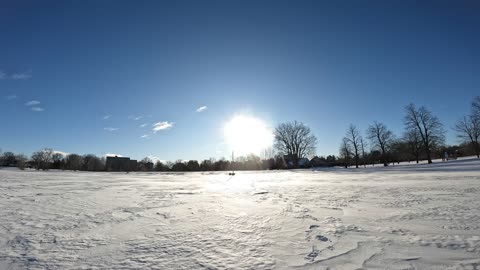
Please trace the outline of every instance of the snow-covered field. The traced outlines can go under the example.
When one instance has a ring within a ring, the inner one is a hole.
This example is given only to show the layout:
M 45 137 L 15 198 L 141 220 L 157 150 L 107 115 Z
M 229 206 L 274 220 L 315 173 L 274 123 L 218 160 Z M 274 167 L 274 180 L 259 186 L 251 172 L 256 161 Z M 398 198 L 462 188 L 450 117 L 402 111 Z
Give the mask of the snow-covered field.
M 480 269 L 480 160 L 461 160 L 446 163 L 398 166 L 386 168 L 344 169 L 261 172 L 241 172 L 232 178 L 224 173 L 129 173 L 43 172 L 0 169 L 0 269 L 291 269 Z

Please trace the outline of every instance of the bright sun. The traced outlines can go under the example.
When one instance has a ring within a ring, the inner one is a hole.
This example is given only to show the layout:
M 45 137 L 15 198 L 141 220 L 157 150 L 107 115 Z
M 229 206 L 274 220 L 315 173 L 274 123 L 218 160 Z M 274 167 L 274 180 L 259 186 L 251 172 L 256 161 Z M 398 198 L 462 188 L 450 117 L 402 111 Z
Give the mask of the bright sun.
M 265 149 L 271 146 L 273 142 L 273 132 L 266 126 L 264 122 L 259 119 L 249 116 L 239 115 L 234 117 L 229 121 L 226 124 L 224 128 L 224 133 L 226 141 L 237 155 L 256 154 L 260 154 Z

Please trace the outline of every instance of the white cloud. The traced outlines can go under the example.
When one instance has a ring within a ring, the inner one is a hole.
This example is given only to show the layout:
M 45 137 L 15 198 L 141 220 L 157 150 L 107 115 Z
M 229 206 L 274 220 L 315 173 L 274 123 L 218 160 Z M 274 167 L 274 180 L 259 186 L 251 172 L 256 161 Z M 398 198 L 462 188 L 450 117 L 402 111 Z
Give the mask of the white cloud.
M 196 111 L 199 112 L 199 113 L 204 111 L 208 109 L 208 107 L 206 106 L 202 106 L 198 108 L 197 107 Z
M 105 127 L 104 130 L 106 131 L 113 132 L 119 130 L 119 128 L 107 127 Z
M 30 106 L 39 105 L 40 103 L 40 101 L 34 100 L 28 102 L 27 103 L 26 101 L 25 106 Z
M 140 138 L 145 138 L 143 139 L 149 138 L 149 135 L 147 134 L 143 134 L 145 135 L 140 136 Z
M 166 121 L 162 122 L 158 122 L 154 124 L 153 125 L 153 129 L 152 129 L 154 133 L 155 133 L 161 130 L 165 130 L 169 129 L 174 126 L 172 125 L 175 123 L 171 122 Z
M 23 80 L 30 79 L 32 77 L 30 73 L 16 73 L 12 74 L 11 78 L 15 80 Z
M 31 107 L 31 110 L 37 112 L 41 112 L 45 110 L 44 108 L 38 107 Z
M 14 95 L 8 95 L 10 96 L 6 96 L 4 97 L 8 100 L 12 100 L 18 98 L 18 96 Z
M 105 115 L 103 118 L 103 120 L 107 120 L 112 116 L 110 115 Z
M 142 123 L 139 127 L 143 128 L 147 126 L 149 124 L 145 123 L 143 125 Z
M 0 70 L 0 80 L 3 79 L 7 78 L 6 77 L 6 73 L 5 72 Z
M 114 156 L 120 157 L 124 157 L 122 155 L 118 154 L 110 153 L 108 153 L 103 156 L 108 157 L 116 157 Z

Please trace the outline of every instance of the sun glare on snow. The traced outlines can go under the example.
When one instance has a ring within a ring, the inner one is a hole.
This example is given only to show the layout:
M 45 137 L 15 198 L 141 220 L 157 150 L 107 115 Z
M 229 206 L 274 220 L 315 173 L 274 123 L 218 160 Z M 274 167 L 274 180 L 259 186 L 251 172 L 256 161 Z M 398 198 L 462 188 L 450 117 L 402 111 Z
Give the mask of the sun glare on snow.
M 271 146 L 273 142 L 273 133 L 262 120 L 254 117 L 242 115 L 237 115 L 227 122 L 224 128 L 224 135 L 227 142 L 235 153 L 239 155 L 243 155 L 252 153 L 255 154 L 260 154 L 265 149 Z

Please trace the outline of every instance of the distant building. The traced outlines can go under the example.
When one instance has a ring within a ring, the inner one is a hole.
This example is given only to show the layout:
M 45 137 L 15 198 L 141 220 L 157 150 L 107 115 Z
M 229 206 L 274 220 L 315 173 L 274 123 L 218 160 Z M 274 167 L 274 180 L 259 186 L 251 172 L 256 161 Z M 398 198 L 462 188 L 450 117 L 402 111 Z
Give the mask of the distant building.
M 110 156 L 106 158 L 106 170 L 109 171 L 136 171 L 137 165 L 137 161 L 135 160 L 131 160 L 131 159 L 127 157 Z

